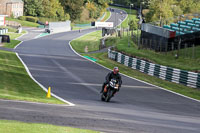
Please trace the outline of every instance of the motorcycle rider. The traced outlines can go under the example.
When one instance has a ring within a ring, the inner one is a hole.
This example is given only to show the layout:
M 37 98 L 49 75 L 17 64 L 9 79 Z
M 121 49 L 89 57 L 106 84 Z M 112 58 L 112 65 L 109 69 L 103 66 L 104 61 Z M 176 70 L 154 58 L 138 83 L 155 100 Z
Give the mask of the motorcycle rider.
M 114 67 L 112 72 L 109 72 L 106 77 L 105 79 L 107 80 L 103 83 L 101 92 L 100 93 L 106 92 L 107 90 L 107 86 L 106 86 L 111 80 L 111 79 L 115 78 L 113 79 L 116 79 L 119 86 L 118 90 L 116 91 L 119 91 L 122 83 L 121 76 L 119 73 L 119 68 L 118 67 Z M 116 92 L 112 95 L 114 96 L 114 95 Z

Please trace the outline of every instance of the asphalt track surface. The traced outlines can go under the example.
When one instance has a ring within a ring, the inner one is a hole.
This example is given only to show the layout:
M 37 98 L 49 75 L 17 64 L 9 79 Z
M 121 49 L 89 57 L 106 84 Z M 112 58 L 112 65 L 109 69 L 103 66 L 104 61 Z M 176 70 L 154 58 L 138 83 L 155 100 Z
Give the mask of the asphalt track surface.
M 47 88 L 48 86 L 52 86 L 52 92 L 58 96 L 66 100 L 75 104 L 77 106 L 67 106 L 29 103 L 12 101 L 0 100 L 0 119 L 16 120 L 28 122 L 44 123 L 90 129 L 112 133 L 200 133 L 200 102 L 189 99 L 134 79 L 122 75 L 123 84 L 119 93 L 108 103 L 100 101 L 100 96 L 101 84 L 105 81 L 105 76 L 110 70 L 83 58 L 74 53 L 68 44 L 71 40 L 88 33 L 95 31 L 97 29 L 88 29 L 80 32 L 76 31 L 55 34 L 33 40 L 25 41 L 20 45 L 15 50 L 29 69 L 33 77 L 40 83 Z M 116 21 L 114 12 L 108 21 Z

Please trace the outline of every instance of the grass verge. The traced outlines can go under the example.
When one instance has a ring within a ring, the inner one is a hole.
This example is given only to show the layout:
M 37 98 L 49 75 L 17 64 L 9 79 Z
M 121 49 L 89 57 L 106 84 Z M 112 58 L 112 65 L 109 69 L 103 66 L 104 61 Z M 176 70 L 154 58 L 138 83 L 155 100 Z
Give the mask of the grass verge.
M 0 98 L 3 99 L 21 100 L 25 101 L 42 102 L 47 103 L 62 104 L 64 103 L 60 101 L 55 98 L 49 98 L 51 99 L 46 98 L 46 92 L 43 91 L 30 77 L 25 70 L 23 65 L 14 53 L 0 50 L 0 82 L 1 80 L 0 89 Z
M 19 23 L 23 26 L 26 27 L 38 27 L 39 25 L 39 24 L 27 21 L 23 21 L 18 19 L 10 18 L 6 18 L 6 20 L 11 21 L 15 21 Z
M 106 10 L 106 12 L 104 13 L 106 13 L 104 17 L 101 21 L 104 22 L 105 21 L 110 17 L 111 13 L 110 11 Z
M 174 54 L 178 52 L 176 51 L 166 53 L 156 52 L 152 50 L 146 49 L 140 49 L 139 51 L 137 45 L 132 42 L 130 47 L 128 47 L 128 37 L 126 36 L 121 38 L 111 38 L 112 41 L 109 41 L 109 38 L 107 42 L 108 45 L 112 45 L 114 41 L 114 43 L 116 46 L 116 50 L 131 56 L 139 58 L 148 60 L 151 62 L 158 64 L 175 68 L 177 68 L 190 71 L 199 71 L 200 69 L 200 46 L 197 46 L 195 49 L 195 58 L 192 58 L 192 53 L 193 49 L 192 48 L 184 49 L 180 50 L 180 56 L 177 60 L 174 55 Z M 186 50 L 187 52 L 187 56 L 185 56 Z
M 176 92 L 189 97 L 200 100 L 200 91 L 197 89 L 192 88 L 182 85 L 170 82 L 160 79 L 156 77 L 150 76 L 141 72 L 125 66 L 109 59 L 107 55 L 107 53 L 97 53 L 93 54 L 83 54 L 81 55 L 88 56 L 99 60 L 96 62 L 106 67 L 111 69 L 115 66 L 118 66 L 120 70 L 120 72 L 134 78 L 139 79 L 143 81 L 147 82 L 172 91 Z M 83 46 L 90 45 L 89 41 L 87 41 L 90 37 L 92 33 L 91 33 L 71 42 L 73 49 L 79 52 L 79 51 L 83 51 L 83 49 L 81 50 L 80 46 Z M 126 47 L 127 51 L 131 51 L 136 48 L 132 47 L 134 46 L 129 47 L 127 46 L 123 46 Z M 124 42 L 122 41 L 121 43 L 117 43 L 117 45 L 128 45 L 126 41 Z M 96 40 L 91 40 L 94 42 L 92 43 L 97 43 L 99 41 L 96 37 Z M 113 40 L 108 40 L 113 43 L 114 41 L 116 44 L 116 41 L 113 37 Z M 88 48 L 89 50 L 87 51 L 92 51 L 92 48 L 91 50 L 89 46 Z M 144 55 L 146 51 L 140 53 L 142 53 L 144 52 Z M 157 54 L 157 58 L 159 57 Z
M 23 32 L 19 34 L 20 33 L 16 33 L 10 32 L 5 35 L 9 35 L 10 37 L 10 43 L 4 43 L 4 47 L 9 48 L 13 48 L 21 42 L 22 41 L 16 40 L 14 39 L 17 38 L 21 36 L 26 33 L 24 30 Z
M 98 133 L 100 132 L 90 130 L 74 128 L 67 127 L 61 126 L 56 126 L 48 124 L 43 124 L 27 123 L 15 121 L 1 120 L 0 121 L 0 132 L 3 133 Z
M 3 99 L 19 100 L 26 101 L 40 102 L 58 104 L 62 104 L 64 103 L 60 101 L 55 98 L 51 98 L 51 99 L 46 98 L 46 94 L 42 89 L 42 88 L 37 85 L 30 77 L 27 73 L 23 65 L 17 57 L 15 53 L 11 52 L 3 51 L 0 50 L 0 82 L 1 80 L 0 89 L 0 98 Z M 7 35 L 10 35 L 11 43 L 6 43 L 5 42 L 4 47 L 10 48 L 14 48 L 15 46 L 21 42 L 22 41 L 14 40 L 14 39 L 20 36 L 26 32 L 22 32 L 22 34 L 14 33 L 7 33 Z
M 74 41 L 71 42 L 73 48 L 77 50 L 76 51 L 80 53 L 84 53 L 85 51 L 86 45 L 88 48 L 88 52 L 93 51 L 95 51 L 99 49 L 100 40 L 99 40 L 101 37 L 101 31 L 97 31 L 93 32 L 85 36 L 79 38 Z

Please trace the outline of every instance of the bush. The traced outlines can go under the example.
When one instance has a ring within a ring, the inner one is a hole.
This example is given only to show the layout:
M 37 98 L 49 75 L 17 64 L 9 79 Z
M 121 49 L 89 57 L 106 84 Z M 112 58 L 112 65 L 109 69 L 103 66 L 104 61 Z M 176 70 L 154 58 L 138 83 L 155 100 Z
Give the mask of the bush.
M 65 16 L 65 20 L 70 20 L 70 15 L 66 13 Z
M 39 21 L 43 22 L 44 24 L 46 21 L 51 22 L 56 22 L 60 20 L 57 18 L 50 18 L 42 17 L 38 17 Z
M 26 21 L 28 21 L 36 23 L 38 20 L 38 18 L 37 17 L 27 16 L 26 17 Z
M 25 21 L 26 21 L 26 16 L 21 16 L 17 18 L 20 20 Z

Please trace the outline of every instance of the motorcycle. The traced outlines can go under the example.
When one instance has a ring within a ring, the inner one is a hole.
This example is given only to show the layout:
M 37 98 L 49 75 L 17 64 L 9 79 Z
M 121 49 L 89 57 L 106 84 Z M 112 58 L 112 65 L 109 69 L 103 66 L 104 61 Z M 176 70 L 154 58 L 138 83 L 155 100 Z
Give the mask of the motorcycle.
M 105 86 L 107 91 L 106 92 L 104 91 L 101 96 L 101 100 L 104 101 L 109 102 L 111 98 L 112 98 L 114 94 L 119 88 L 119 83 L 118 85 L 116 79 L 111 79 L 111 81 L 109 82 L 110 83 Z

